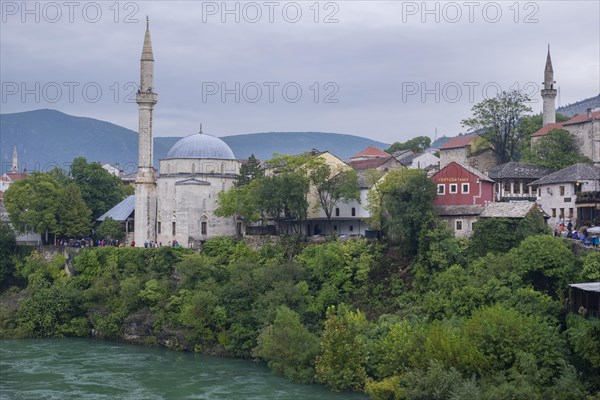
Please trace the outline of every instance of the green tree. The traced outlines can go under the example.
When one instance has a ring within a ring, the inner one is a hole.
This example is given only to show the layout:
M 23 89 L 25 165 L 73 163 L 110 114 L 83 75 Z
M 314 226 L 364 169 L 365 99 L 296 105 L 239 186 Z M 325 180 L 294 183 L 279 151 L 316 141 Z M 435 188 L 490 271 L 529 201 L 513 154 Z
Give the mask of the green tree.
M 246 185 L 251 182 L 251 181 L 264 175 L 259 161 L 255 158 L 254 154 L 251 154 L 246 162 L 241 164 L 238 177 L 235 183 L 235 186 L 238 187 Z
M 57 226 L 57 214 L 61 190 L 61 186 L 55 178 L 49 174 L 34 172 L 30 177 L 13 183 L 6 191 L 4 195 L 4 201 L 12 223 L 14 228 L 20 233 L 24 233 L 30 230 L 43 235 L 42 239 L 45 244 L 48 244 L 50 233 L 53 233 Z
M 369 325 L 364 314 L 359 311 L 353 312 L 344 305 L 337 307 L 331 306 L 328 310 L 320 346 L 321 350 L 316 362 L 316 378 L 318 382 L 328 385 L 335 391 L 345 390 L 362 391 L 367 377 L 366 367 L 367 363 L 367 355 L 366 348 L 363 343 L 363 339 L 367 332 Z
M 303 325 L 298 314 L 284 305 L 278 308 L 275 319 L 272 324 L 263 329 L 257 340 L 258 346 L 254 349 L 253 354 L 267 361 L 269 367 L 277 374 L 283 375 L 296 382 L 307 383 L 313 382 L 315 373 L 314 368 L 315 358 L 319 350 L 319 339 Z
M 56 233 L 67 237 L 83 237 L 88 235 L 91 230 L 91 212 L 84 201 L 78 186 L 74 183 L 69 183 L 62 189 L 59 197 L 57 225 L 56 229 Z
M 256 189 L 256 199 L 258 204 L 258 208 L 266 217 L 276 221 L 282 228 L 284 220 L 289 222 L 293 230 L 297 231 L 299 227 L 297 223 L 306 219 L 308 207 L 307 195 L 309 188 L 309 180 L 303 173 L 294 171 L 284 172 L 271 176 L 266 176 L 260 179 Z
M 0 287 L 2 287 L 5 281 L 14 271 L 14 267 L 15 267 L 13 259 L 17 250 L 15 234 L 12 228 L 8 223 L 0 222 Z
M 96 232 L 99 237 L 110 240 L 117 240 L 121 241 L 125 235 L 123 224 L 118 221 L 116 221 L 110 217 L 108 217 L 100 224 Z
M 221 217 L 232 217 L 236 220 L 239 216 L 247 223 L 257 221 L 260 217 L 256 194 L 258 185 L 262 184 L 261 178 L 244 185 L 236 186 L 226 191 L 220 192 L 217 199 L 218 208 L 215 211 L 215 215 Z
M 71 165 L 70 172 L 75 183 L 79 186 L 82 196 L 92 213 L 92 218 L 95 220 L 118 203 L 124 198 L 124 193 L 120 179 L 102 168 L 100 164 L 94 162 L 90 163 L 83 157 L 79 157 L 74 159 Z
M 382 171 L 373 169 L 365 171 L 365 180 L 366 184 L 369 188 L 367 195 L 367 203 L 364 207 L 370 212 L 367 221 L 371 229 L 382 230 L 383 224 L 383 195 L 381 189 L 380 180 L 386 174 Z
M 580 154 L 575 136 L 565 129 L 553 129 L 546 135 L 539 140 L 539 143 L 524 151 L 523 160 L 529 162 L 551 169 L 558 170 L 577 163 L 591 163 L 590 159 Z
M 382 200 L 384 220 L 384 232 L 390 237 L 401 241 L 405 256 L 415 256 L 418 246 L 418 240 L 423 224 L 434 214 L 434 207 L 432 203 L 436 196 L 435 184 L 429 179 L 424 171 L 415 169 L 400 169 L 388 173 L 381 184 Z
M 521 118 L 518 128 L 520 132 L 524 137 L 529 138 L 532 134 L 536 132 L 543 127 L 543 114 L 536 114 L 534 115 L 528 115 Z M 556 113 L 556 122 L 562 122 L 566 121 L 571 118 L 560 113 Z
M 308 168 L 308 174 L 310 181 L 316 192 L 319 204 L 314 206 L 319 206 L 325 212 L 331 231 L 333 210 L 340 202 L 347 203 L 353 200 L 360 202 L 360 189 L 358 181 L 358 176 L 355 170 L 351 169 L 340 170 L 333 167 L 328 164 L 321 158 L 315 158 L 320 161 L 312 164 Z
M 520 219 L 498 218 L 481 218 L 475 223 L 473 234 L 469 242 L 469 249 L 472 255 L 477 256 L 483 256 L 490 252 L 502 253 L 508 251 L 519 244 L 521 241 L 530 236 L 542 234 L 549 234 L 550 230 L 543 218 L 542 214 L 536 207 L 529 212 L 524 218 Z
M 472 131 L 480 131 L 479 135 L 491 143 L 500 163 L 505 163 L 514 159 L 520 142 L 524 141 L 524 134 L 518 129 L 519 123 L 524 114 L 532 109 L 524 103 L 529 101 L 527 96 L 517 91 L 503 92 L 494 98 L 486 99 L 472 107 L 473 117 L 462 121 L 462 125 L 468 128 Z
M 405 142 L 395 142 L 388 148 L 383 151 L 392 154 L 397 151 L 404 150 L 412 150 L 416 152 L 420 153 L 427 149 L 431 146 L 431 139 L 427 136 L 419 136 L 409 140 Z

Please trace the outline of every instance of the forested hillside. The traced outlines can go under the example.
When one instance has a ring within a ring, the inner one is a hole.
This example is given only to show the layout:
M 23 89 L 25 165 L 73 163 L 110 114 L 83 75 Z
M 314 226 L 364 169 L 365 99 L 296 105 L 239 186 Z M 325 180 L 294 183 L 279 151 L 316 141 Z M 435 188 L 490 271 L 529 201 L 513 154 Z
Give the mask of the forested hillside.
M 253 250 L 244 242 L 225 238 L 208 241 L 201 253 L 170 246 L 156 249 L 103 247 L 83 250 L 74 260 L 73 277 L 64 273 L 65 259 L 59 255 L 48 262 L 36 252 L 21 257 L 14 255 L 7 232 L 2 233 L 2 259 L 15 262 L 2 265 L 5 273 L 0 311 L 0 331 L 3 337 L 27 337 L 94 336 L 174 349 L 265 360 L 274 372 L 299 382 L 319 382 L 335 390 L 365 391 L 374 399 L 590 399 L 599 393 L 600 333 L 597 319 L 566 313 L 567 283 L 600 280 L 600 253 L 572 248 L 567 241 L 544 234 L 535 235 L 536 223 L 532 220 L 517 228 L 518 236 L 489 236 L 487 226 L 468 241 L 453 238 L 443 223 L 430 222 L 420 235 L 418 255 L 408 260 L 397 245 L 363 240 L 335 241 L 312 245 L 289 237 Z

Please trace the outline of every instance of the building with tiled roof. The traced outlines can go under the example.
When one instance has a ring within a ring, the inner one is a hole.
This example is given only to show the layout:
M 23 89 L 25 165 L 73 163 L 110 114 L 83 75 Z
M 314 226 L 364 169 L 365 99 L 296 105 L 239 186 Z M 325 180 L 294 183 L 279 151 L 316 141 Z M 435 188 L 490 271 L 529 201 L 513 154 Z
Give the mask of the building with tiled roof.
M 469 166 L 455 162 L 451 162 L 431 177 L 437 188 L 437 196 L 432 205 L 438 206 L 457 205 L 479 205 L 483 206 L 494 200 L 494 181 L 481 172 Z
M 592 160 L 595 165 L 600 165 L 600 104 L 596 104 L 594 108 L 588 108 L 586 113 L 579 114 L 564 122 L 556 122 L 555 99 L 558 91 L 554 88 L 553 71 L 549 48 L 548 52 L 544 74 L 544 87 L 541 91 L 541 96 L 543 99 L 543 127 L 531 135 L 531 146 L 536 146 L 545 137 L 551 132 L 556 129 L 565 129 L 574 136 L 578 146 L 580 154 Z
M 450 205 L 436 206 L 440 219 L 446 222 L 453 231 L 456 237 L 468 237 L 472 236 L 474 224 L 484 209 L 483 205 L 474 205 Z
M 448 140 L 445 144 L 440 147 L 440 150 L 444 150 L 458 148 L 463 148 L 468 145 L 474 140 L 478 138 L 479 136 L 475 134 L 471 135 L 466 135 L 454 137 Z
M 535 191 L 531 191 L 530 183 L 545 176 L 553 172 L 545 168 L 534 164 L 528 163 L 510 162 L 493 167 L 489 172 L 489 177 L 496 182 L 495 189 L 495 201 L 535 201 L 537 198 Z
M 453 162 L 457 162 L 463 165 L 468 165 L 477 169 L 483 172 L 487 172 L 491 168 L 498 165 L 498 159 L 492 148 L 487 144 L 482 146 L 476 147 L 478 140 L 480 136 L 476 134 L 471 135 L 465 135 L 452 138 L 440 147 L 440 169 Z
M 500 202 L 495 203 L 490 203 L 482 212 L 479 217 L 482 218 L 524 218 L 530 211 L 539 209 L 535 202 L 520 202 L 516 203 Z
M 432 165 L 436 165 L 440 163 L 440 159 L 430 152 L 416 153 L 411 152 L 400 157 L 396 157 L 401 164 L 408 168 L 417 169 L 426 169 Z
M 350 160 L 348 163 L 352 168 L 358 171 L 373 169 L 375 169 L 386 172 L 392 170 L 403 168 L 403 165 L 394 157 L 388 154 L 388 157 L 381 157 L 364 159 L 356 160 Z
M 544 211 L 550 215 L 549 223 L 552 227 L 562 221 L 569 220 L 576 226 L 592 223 L 600 214 L 600 200 L 597 194 L 600 190 L 600 169 L 588 164 L 580 163 L 565 168 L 545 176 L 531 183 L 532 190 L 537 192 L 537 202 Z
M 359 160 L 375 158 L 384 157 L 388 157 L 391 155 L 371 145 L 365 149 L 350 157 L 350 160 Z

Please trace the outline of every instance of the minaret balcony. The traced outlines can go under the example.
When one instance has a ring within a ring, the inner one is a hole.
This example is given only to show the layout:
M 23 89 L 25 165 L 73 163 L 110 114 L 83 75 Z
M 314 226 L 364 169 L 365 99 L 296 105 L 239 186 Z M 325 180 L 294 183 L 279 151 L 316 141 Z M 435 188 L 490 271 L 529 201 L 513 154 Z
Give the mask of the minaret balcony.
M 147 103 L 156 104 L 158 100 L 157 101 L 158 96 L 157 93 L 151 93 L 153 92 L 148 93 L 138 92 L 136 95 L 136 103 Z

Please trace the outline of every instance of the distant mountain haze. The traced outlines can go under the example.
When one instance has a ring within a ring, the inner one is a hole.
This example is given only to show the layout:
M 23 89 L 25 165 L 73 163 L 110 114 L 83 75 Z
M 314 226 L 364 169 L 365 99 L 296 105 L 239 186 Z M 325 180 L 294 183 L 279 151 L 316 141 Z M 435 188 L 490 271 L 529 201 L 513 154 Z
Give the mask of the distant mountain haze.
M 17 146 L 18 160 L 22 170 L 24 165 L 29 171 L 36 170 L 47 171 L 56 166 L 67 168 L 75 157 L 83 156 L 89 161 L 117 164 L 127 173 L 136 171 L 138 157 L 137 152 L 138 136 L 136 132 L 112 123 L 91 118 L 71 116 L 55 110 L 42 109 L 33 111 L 7 114 L 0 114 L 0 158 L 2 173 L 10 170 L 12 163 L 13 145 Z M 262 160 L 271 158 L 273 153 L 290 154 L 297 154 L 314 149 L 322 151 L 328 150 L 340 158 L 347 158 L 371 145 L 385 150 L 389 144 L 353 135 L 319 132 L 268 132 L 243 134 L 219 137 L 230 146 L 237 158 L 246 159 L 251 154 Z M 180 137 L 154 137 L 154 161 L 157 168 L 159 159 L 165 158 L 170 148 Z

